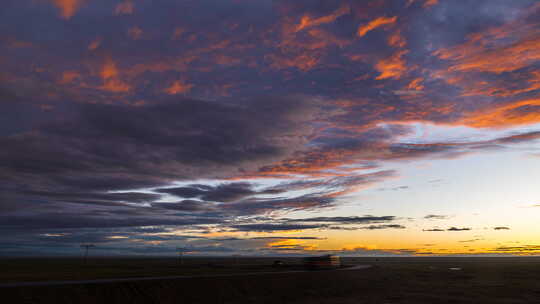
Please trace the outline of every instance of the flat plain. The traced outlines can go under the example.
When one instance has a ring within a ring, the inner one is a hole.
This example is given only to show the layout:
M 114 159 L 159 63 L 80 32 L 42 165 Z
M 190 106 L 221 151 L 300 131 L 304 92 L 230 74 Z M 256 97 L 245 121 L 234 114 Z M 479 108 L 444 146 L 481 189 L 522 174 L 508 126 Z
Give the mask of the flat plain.
M 181 266 L 176 259 L 92 259 L 85 264 L 75 259 L 32 259 L 0 260 L 2 269 L 1 282 L 65 280 L 180 275 L 202 276 L 185 279 L 171 279 L 109 283 L 0 288 L 0 295 L 10 303 L 540 303 L 540 259 L 533 257 L 500 257 L 496 258 L 478 257 L 408 257 L 404 258 L 344 258 L 343 263 L 349 265 L 373 265 L 367 269 L 345 271 L 331 270 L 290 273 L 278 273 L 283 271 L 302 270 L 301 259 L 295 258 L 186 258 Z M 271 267 L 274 260 L 280 260 L 285 264 L 280 267 Z M 226 274 L 245 274 L 227 277 Z M 207 277 L 215 274 L 226 276 Z

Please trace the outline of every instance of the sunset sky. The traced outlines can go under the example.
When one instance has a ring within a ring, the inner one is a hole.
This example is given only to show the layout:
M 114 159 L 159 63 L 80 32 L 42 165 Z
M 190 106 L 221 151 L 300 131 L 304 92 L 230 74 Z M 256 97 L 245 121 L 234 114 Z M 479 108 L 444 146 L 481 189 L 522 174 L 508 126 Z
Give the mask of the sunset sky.
M 94 243 L 93 255 L 174 255 L 178 246 L 193 255 L 308 255 L 330 253 L 353 256 L 432 255 L 540 255 L 540 3 L 536 0 L 151 0 L 2 0 L 0 16 L 0 256 L 79 255 L 81 244 Z

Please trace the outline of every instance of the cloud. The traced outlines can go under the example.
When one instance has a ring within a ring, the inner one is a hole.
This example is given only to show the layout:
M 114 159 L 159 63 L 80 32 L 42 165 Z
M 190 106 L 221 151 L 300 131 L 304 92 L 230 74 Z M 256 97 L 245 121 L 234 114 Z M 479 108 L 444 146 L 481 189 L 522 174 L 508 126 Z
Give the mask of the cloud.
M 510 228 L 508 227 L 502 226 L 498 226 L 493 228 L 495 230 L 510 230 Z
M 439 0 L 425 0 L 425 3 L 424 1 L 423 7 L 426 7 L 427 8 L 438 4 L 439 2 Z
M 357 31 L 358 36 L 361 37 L 365 36 L 367 33 L 379 27 L 381 27 L 387 25 L 393 24 L 397 21 L 397 17 L 395 16 L 393 17 L 380 17 L 373 20 L 368 23 L 368 24 L 360 26 Z
M 387 225 L 372 225 L 364 227 L 358 228 L 361 229 L 373 230 L 390 229 L 405 229 L 406 227 L 402 225 L 394 224 L 389 224 Z
M 397 191 L 409 189 L 409 186 L 397 186 L 399 187 L 385 188 L 381 188 L 377 190 L 381 191 L 385 191 L 389 190 L 393 191 Z
M 222 205 L 224 210 L 235 213 L 239 215 L 250 215 L 266 213 L 274 211 L 315 210 L 334 206 L 337 198 L 329 197 L 323 194 L 316 194 L 311 194 L 299 196 L 295 196 L 288 198 L 280 198 L 260 199 L 262 198 L 247 199 L 239 202 L 235 202 Z
M 511 72 L 525 67 L 539 59 L 540 54 L 537 49 L 539 41 L 537 37 L 528 37 L 529 31 L 521 33 L 519 28 L 512 30 L 508 28 L 493 28 L 486 32 L 470 36 L 471 39 L 465 44 L 449 49 L 442 49 L 437 51 L 435 55 L 442 59 L 454 61 L 454 65 L 450 67 L 450 72 L 466 72 L 471 71 L 476 72 L 480 71 L 498 74 L 505 72 Z M 489 47 L 487 41 L 490 39 L 499 39 L 504 38 L 511 34 L 516 35 L 518 41 L 512 39 L 509 44 L 503 46 L 491 43 L 497 48 Z M 496 62 L 492 61 L 496 58 L 500 59 Z M 520 24 L 516 26 L 524 26 L 526 25 Z
M 382 216 L 378 217 L 374 216 L 365 216 L 361 217 L 355 216 L 349 217 L 318 217 L 298 219 L 287 218 L 283 218 L 272 223 L 262 223 L 250 224 L 232 225 L 231 228 L 241 231 L 257 231 L 261 232 L 303 230 L 315 229 L 328 230 L 358 230 L 363 229 L 368 230 L 391 229 L 404 229 L 404 226 L 397 224 L 388 224 L 361 226 L 356 226 L 359 225 L 385 223 L 397 220 L 397 218 L 393 216 Z M 354 227 L 350 227 L 350 225 L 355 225 Z M 342 225 L 340 226 L 332 226 L 334 225 Z
M 76 13 L 81 7 L 85 2 L 87 0 L 52 0 L 53 4 L 60 10 L 60 15 L 65 19 L 69 19 L 75 15 Z
M 408 51 L 399 51 L 395 53 L 391 56 L 387 58 L 380 60 L 375 66 L 376 70 L 380 72 L 380 75 L 375 79 L 382 80 L 390 78 L 393 79 L 399 79 L 407 72 L 407 68 L 405 60 L 404 61 L 403 56 L 407 54 Z
M 152 207 L 178 211 L 190 211 L 194 212 L 207 211 L 212 211 L 216 210 L 216 206 L 210 203 L 193 200 L 182 200 L 184 201 L 173 203 L 152 203 Z
M 469 231 L 472 229 L 470 228 L 465 228 L 467 227 L 461 228 L 455 227 L 451 227 L 446 230 L 447 231 Z
M 521 246 L 500 246 L 491 250 L 493 252 L 505 253 L 514 254 L 537 254 L 540 250 L 540 246 L 538 245 L 525 245 Z
M 317 229 L 325 227 L 325 225 L 311 225 L 289 224 L 245 224 L 241 225 L 232 225 L 231 227 L 239 231 L 256 232 L 263 232 L 284 231 L 291 231 L 302 230 Z
M 239 183 L 224 183 L 217 186 L 199 185 L 195 184 L 184 187 L 159 189 L 157 190 L 158 192 L 172 194 L 180 197 L 191 198 L 197 197 L 198 198 L 205 201 L 226 202 L 238 201 L 245 198 L 258 194 L 267 194 L 276 193 L 276 191 L 269 190 L 267 191 L 254 191 L 251 184 L 238 182 Z
M 164 183 L 174 176 L 180 179 L 220 173 L 215 168 L 237 170 L 241 166 L 249 167 L 249 162 L 268 161 L 286 155 L 304 142 L 304 131 L 309 135 L 309 127 L 302 126 L 302 121 L 293 121 L 294 111 L 304 112 L 303 106 L 293 106 L 299 101 L 277 102 L 265 106 L 267 111 L 257 111 L 255 106 L 240 107 L 187 99 L 174 102 L 135 107 L 130 106 L 89 104 L 81 106 L 77 114 L 65 118 L 61 124 L 49 124 L 36 133 L 26 133 L 0 139 L 3 145 L 14 151 L 0 151 L 0 160 L 5 166 L 2 173 L 11 182 L 17 182 L 23 175 L 37 183 L 42 180 L 51 187 L 61 189 L 124 190 Z M 281 138 L 281 132 L 295 127 L 299 127 L 285 139 Z M 68 171 L 76 174 L 69 179 L 64 174 Z M 114 73 L 105 71 L 105 77 L 114 77 Z M 114 150 L 107 149 L 112 145 L 116 146 Z M 266 120 L 273 123 L 260 123 Z
M 144 31 L 140 28 L 136 26 L 132 27 L 128 30 L 128 35 L 131 39 L 136 40 L 140 39 L 143 37 L 144 33 Z
M 459 242 L 463 243 L 467 243 L 480 241 L 484 239 L 476 238 L 478 239 L 474 239 L 459 241 Z
M 109 92 L 116 93 L 123 93 L 131 91 L 131 86 L 123 81 L 120 77 L 120 72 L 117 67 L 116 62 L 109 57 L 105 61 L 101 68 L 100 76 L 103 80 L 103 85 L 98 88 Z M 135 36 L 141 33 L 135 30 L 136 31 L 132 32 Z
M 199 234 L 216 230 L 230 231 L 233 224 L 313 225 L 325 229 L 353 230 L 374 227 L 399 228 L 398 218 L 373 220 L 366 216 L 329 217 L 324 214 L 294 222 L 284 218 L 292 211 L 326 211 L 360 199 L 355 193 L 400 176 L 399 163 L 423 160 L 453 159 L 474 153 L 515 149 L 534 143 L 539 137 L 532 124 L 539 122 L 538 25 L 540 6 L 534 1 L 477 0 L 464 6 L 452 1 L 281 1 L 169 1 L 151 5 L 142 1 L 49 0 L 43 5 L 11 0 L 0 31 L 0 108 L 5 115 L 0 120 L 0 206 L 2 231 L 23 233 L 49 229 L 130 228 L 154 226 L 192 230 Z M 444 130 L 444 136 L 430 142 L 419 136 L 417 125 L 434 125 L 438 128 L 469 126 L 488 140 L 472 140 Z M 156 247 L 153 252 L 174 252 L 174 248 Z M 175 14 L 174 20 L 163 22 L 163 15 Z M 36 35 L 35 23 L 47 35 Z M 246 220 L 271 214 L 276 218 Z
M 284 237 L 279 237 L 275 236 L 277 237 L 257 237 L 251 238 L 249 239 L 258 240 L 321 240 L 325 238 L 315 237 L 292 237 L 288 236 Z
M 83 192 L 59 192 L 37 191 L 27 191 L 23 194 L 30 197 L 54 199 L 54 200 L 72 203 L 114 205 L 117 203 L 135 203 L 139 204 L 151 202 L 159 199 L 161 195 L 147 193 L 133 192 L 111 193 L 107 193 L 91 192 L 87 193 Z
M 526 100 L 516 101 L 512 103 L 492 108 L 493 109 L 484 109 L 480 111 L 471 113 L 469 118 L 465 118 L 464 123 L 473 127 L 484 127 L 501 128 L 510 126 L 531 124 L 540 122 L 540 99 L 528 99 Z
M 429 214 L 431 215 L 427 215 L 423 218 L 426 219 L 435 219 L 440 220 L 447 219 L 450 217 L 447 215 L 441 215 Z
M 131 0 L 127 0 L 118 4 L 117 5 L 115 9 L 115 14 L 118 15 L 129 15 L 133 14 L 134 10 L 134 5 L 132 1 Z
M 311 16 L 307 15 L 302 16 L 300 23 L 294 31 L 301 31 L 310 27 L 316 26 L 327 23 L 334 22 L 338 18 L 342 16 L 350 13 L 350 9 L 346 4 L 329 15 L 316 18 L 312 18 Z
M 408 256 L 418 254 L 418 251 L 414 249 L 393 249 L 375 248 L 371 248 L 368 246 L 357 246 L 353 247 L 340 249 L 342 250 L 331 251 L 328 253 L 346 255 L 355 254 L 359 254 L 363 256 L 390 256 L 403 255 Z
M 300 219 L 289 219 L 289 221 L 294 222 L 307 222 L 330 223 L 353 224 L 365 224 L 387 222 L 396 220 L 396 216 L 361 216 L 363 217 L 355 216 L 351 216 L 349 217 L 319 217 Z
M 189 92 L 194 86 L 193 84 L 185 83 L 179 80 L 175 80 L 169 87 L 164 90 L 166 93 L 171 95 L 182 94 Z
M 8 216 L 4 215 L 0 216 L 0 229 L 24 231 L 44 229 L 101 228 L 126 227 L 155 226 L 187 226 L 201 224 L 218 224 L 223 222 L 223 218 L 215 217 L 215 218 L 203 216 L 198 217 L 192 216 L 179 217 L 147 214 L 144 210 L 122 210 L 131 212 L 115 212 L 115 210 L 100 212 L 89 212 L 83 215 L 74 211 L 64 212 L 41 212 L 37 214 L 29 215 L 12 215 Z

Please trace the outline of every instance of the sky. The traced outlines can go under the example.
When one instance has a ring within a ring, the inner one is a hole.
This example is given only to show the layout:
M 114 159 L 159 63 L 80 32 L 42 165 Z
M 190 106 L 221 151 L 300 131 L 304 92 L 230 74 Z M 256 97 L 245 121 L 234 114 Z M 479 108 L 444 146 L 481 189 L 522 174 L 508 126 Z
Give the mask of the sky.
M 82 244 L 93 244 L 92 254 L 106 256 L 172 256 L 179 250 L 191 255 L 293 256 L 332 253 L 347 256 L 513 255 L 540 255 L 540 8 L 536 0 L 338 0 L 2 0 L 0 15 L 0 212 L 0 256 L 80 256 Z

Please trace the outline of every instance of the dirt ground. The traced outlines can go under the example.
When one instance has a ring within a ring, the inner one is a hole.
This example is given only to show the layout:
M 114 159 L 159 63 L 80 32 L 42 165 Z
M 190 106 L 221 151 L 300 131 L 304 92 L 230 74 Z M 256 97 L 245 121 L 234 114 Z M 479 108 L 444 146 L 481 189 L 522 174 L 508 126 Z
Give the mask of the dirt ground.
M 299 273 L 187 279 L 62 286 L 1 288 L 0 295 L 8 303 L 273 303 L 474 303 L 540 303 L 540 260 L 536 258 L 398 258 L 391 259 L 375 258 L 363 259 L 359 258 L 346 260 L 350 264 L 372 263 L 373 268 L 350 271 L 315 271 Z M 255 268 L 256 264 L 245 259 L 241 261 L 222 260 L 220 265 L 225 269 L 250 265 Z M 271 260 L 264 260 L 259 266 L 263 268 Z

